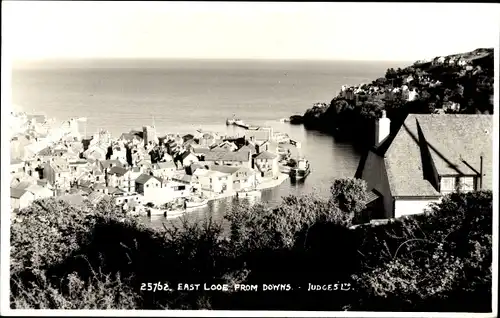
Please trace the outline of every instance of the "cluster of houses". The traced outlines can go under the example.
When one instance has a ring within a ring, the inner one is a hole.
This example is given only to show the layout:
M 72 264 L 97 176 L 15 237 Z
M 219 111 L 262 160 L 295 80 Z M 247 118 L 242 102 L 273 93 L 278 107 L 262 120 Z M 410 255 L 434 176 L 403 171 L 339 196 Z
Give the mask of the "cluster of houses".
M 409 88 L 410 82 L 414 80 L 413 76 L 408 76 L 403 79 L 404 84 L 400 87 L 386 87 L 381 85 L 371 84 L 362 84 L 354 86 L 347 85 L 343 85 L 339 93 L 339 97 L 353 101 L 358 102 L 362 96 L 370 96 L 377 99 L 384 100 L 394 100 L 397 96 L 407 101 L 412 101 L 418 98 L 419 94 L 418 90 L 415 88 Z M 436 85 L 436 83 L 432 82 L 427 78 L 422 77 L 422 81 L 428 81 L 429 85 Z
M 148 203 L 159 206 L 177 199 L 195 196 L 214 197 L 233 194 L 237 191 L 251 188 L 264 181 L 276 179 L 280 176 L 279 161 L 279 143 L 274 140 L 272 131 L 267 130 L 249 131 L 243 136 L 233 139 L 215 133 L 199 131 L 188 135 L 170 134 L 159 138 L 154 126 L 145 126 L 142 131 L 125 132 L 118 138 L 113 138 L 109 132 L 102 130 L 87 139 L 80 136 L 78 124 L 80 119 L 71 120 L 56 128 L 43 116 L 32 116 L 24 114 L 12 114 L 16 129 L 11 137 L 11 209 L 23 209 L 36 199 L 55 196 L 73 203 L 88 200 L 95 205 L 107 196 L 126 209 L 137 209 Z

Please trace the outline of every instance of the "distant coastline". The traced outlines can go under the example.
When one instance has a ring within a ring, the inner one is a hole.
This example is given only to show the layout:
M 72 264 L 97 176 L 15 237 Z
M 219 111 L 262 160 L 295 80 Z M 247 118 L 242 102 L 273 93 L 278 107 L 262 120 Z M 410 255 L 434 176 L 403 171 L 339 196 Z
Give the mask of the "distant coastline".
M 316 103 L 302 115 L 293 115 L 288 118 L 291 124 L 303 124 L 307 129 L 318 130 L 331 134 L 336 138 L 365 147 L 373 145 L 373 136 L 375 119 L 380 117 L 382 111 L 386 110 L 388 116 L 392 122 L 391 131 L 396 131 L 409 113 L 432 113 L 493 114 L 493 48 L 481 48 L 470 52 L 435 57 L 431 60 L 423 60 L 417 61 L 402 69 L 389 68 L 384 76 L 373 80 L 371 83 L 362 83 L 358 85 L 343 85 L 340 92 L 328 103 Z

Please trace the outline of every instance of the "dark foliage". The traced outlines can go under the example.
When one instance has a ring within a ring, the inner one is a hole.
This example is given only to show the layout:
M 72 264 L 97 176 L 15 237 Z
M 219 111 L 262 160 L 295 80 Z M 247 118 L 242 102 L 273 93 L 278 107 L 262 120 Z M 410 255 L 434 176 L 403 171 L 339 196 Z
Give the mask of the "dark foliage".
M 72 207 L 55 199 L 36 201 L 32 206 L 13 215 L 11 235 L 11 305 L 16 308 L 114 309 L 159 309 L 348 310 L 491 311 L 492 215 L 492 192 L 456 193 L 446 197 L 428 213 L 396 220 L 385 225 L 350 227 L 353 212 L 362 209 L 365 195 L 362 181 L 348 179 L 336 182 L 332 187 L 332 200 L 324 201 L 312 195 L 300 197 L 288 196 L 277 209 L 263 205 L 239 206 L 228 212 L 227 217 L 231 222 L 229 237 L 223 234 L 223 228 L 209 219 L 201 223 L 191 223 L 184 219 L 179 225 L 159 230 L 146 228 L 132 217 L 125 215 L 109 201 L 103 201 L 97 206 Z M 199 291 L 153 291 L 141 290 L 142 283 L 164 283 L 175 289 L 178 283 L 201 283 Z M 259 290 L 254 292 L 238 292 L 231 288 L 226 292 L 203 291 L 204 284 L 259 284 Z M 306 292 L 308 284 L 351 284 L 351 291 Z M 262 284 L 290 284 L 289 291 L 262 292 Z

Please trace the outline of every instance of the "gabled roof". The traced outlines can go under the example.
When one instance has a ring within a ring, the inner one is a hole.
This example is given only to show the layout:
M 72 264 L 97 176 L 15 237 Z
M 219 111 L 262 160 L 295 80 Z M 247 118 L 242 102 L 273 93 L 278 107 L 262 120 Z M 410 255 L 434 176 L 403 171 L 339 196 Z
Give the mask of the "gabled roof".
M 160 179 L 150 175 L 146 174 L 142 174 L 134 181 L 137 183 L 141 184 L 145 184 L 151 180 L 152 179 L 154 179 L 161 182 L 161 180 Z
M 391 192 L 392 196 L 435 196 L 440 195 L 428 180 L 424 180 L 424 167 L 422 162 L 423 152 L 428 152 L 437 175 L 476 175 L 480 168 L 480 156 L 483 155 L 483 187 L 492 189 L 492 167 L 493 115 L 432 115 L 410 114 L 395 136 L 387 138 L 382 144 L 371 151 L 384 158 Z
M 182 153 L 178 156 L 178 160 L 182 160 L 186 159 L 189 155 L 193 155 L 194 156 L 193 154 L 190 153 L 192 152 L 186 151 Z
M 174 162 L 172 161 L 169 161 L 165 162 L 160 162 L 153 164 L 153 169 L 172 169 L 170 168 L 176 169 L 176 166 Z
M 229 151 L 211 151 L 205 154 L 205 161 L 249 161 L 250 157 L 250 152 L 248 151 L 235 152 Z
M 15 188 L 19 190 L 25 190 L 31 186 L 33 185 L 33 183 L 29 181 L 20 181 L 20 182 L 16 184 L 16 185 L 12 187 Z
M 245 145 L 243 146 L 239 149 L 236 151 L 241 152 L 245 152 L 243 151 L 250 152 L 251 154 L 255 154 L 256 152 L 256 150 L 254 146 L 252 145 Z
M 104 161 L 100 161 L 100 163 L 104 170 L 105 169 L 109 168 L 112 165 L 116 166 L 121 167 L 123 166 L 121 162 L 118 160 L 102 160 Z
M 27 190 L 14 188 L 11 187 L 10 190 L 11 190 L 10 197 L 12 198 L 19 199 L 28 192 Z
M 108 194 L 112 195 L 113 194 L 123 193 L 125 192 L 115 187 L 114 187 L 109 186 L 105 188 L 108 190 Z
M 277 158 L 277 155 L 273 153 L 267 151 L 263 151 L 255 156 L 255 159 L 262 160 L 271 160 Z
M 111 167 L 109 173 L 111 174 L 118 175 L 116 176 L 120 177 L 126 174 L 128 170 L 122 167 L 118 166 Z
M 239 169 L 239 167 L 234 167 L 222 165 L 212 165 L 211 167 L 210 165 L 210 170 L 214 171 L 218 171 L 224 173 L 232 174 L 236 173 Z

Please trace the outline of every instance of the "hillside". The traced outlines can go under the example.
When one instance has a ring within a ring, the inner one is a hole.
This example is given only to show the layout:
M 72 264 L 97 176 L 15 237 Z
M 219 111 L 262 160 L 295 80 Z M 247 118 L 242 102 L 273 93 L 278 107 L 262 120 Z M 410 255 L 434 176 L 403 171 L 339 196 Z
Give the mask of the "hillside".
M 374 119 L 380 116 L 382 109 L 386 111 L 393 124 L 392 128 L 397 129 L 408 113 L 432 113 L 493 114 L 493 85 L 494 63 L 493 49 L 478 49 L 470 52 L 437 57 L 429 61 L 419 61 L 403 69 L 388 69 L 384 77 L 376 78 L 372 83 L 353 86 L 342 86 L 338 95 L 334 97 L 329 105 L 318 103 L 306 111 L 302 117 L 293 116 L 292 121 L 296 123 L 302 123 L 308 128 L 320 130 L 331 133 L 337 137 L 350 140 L 365 145 L 372 145 Z

